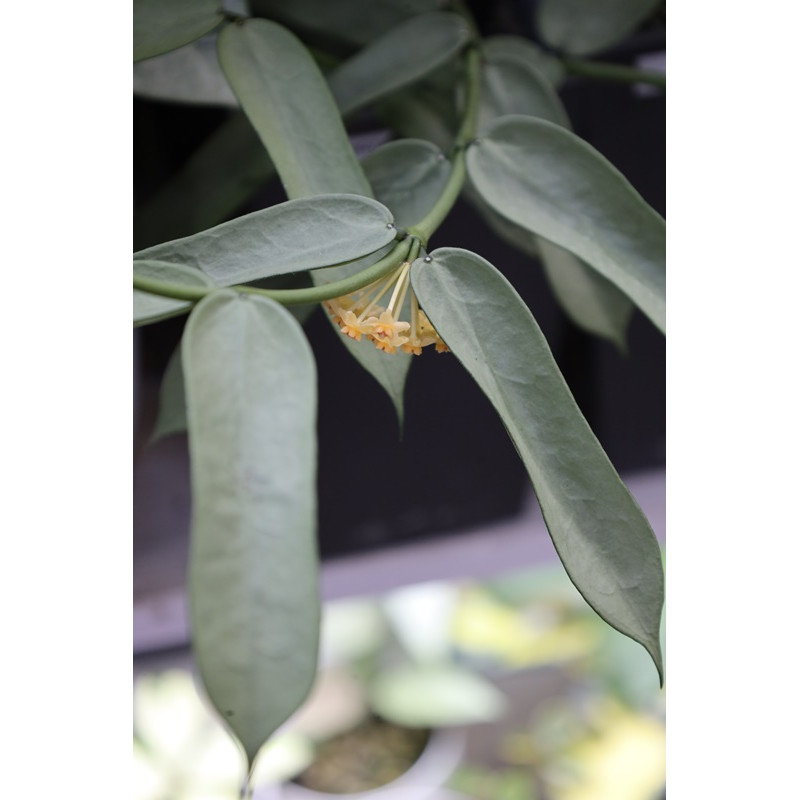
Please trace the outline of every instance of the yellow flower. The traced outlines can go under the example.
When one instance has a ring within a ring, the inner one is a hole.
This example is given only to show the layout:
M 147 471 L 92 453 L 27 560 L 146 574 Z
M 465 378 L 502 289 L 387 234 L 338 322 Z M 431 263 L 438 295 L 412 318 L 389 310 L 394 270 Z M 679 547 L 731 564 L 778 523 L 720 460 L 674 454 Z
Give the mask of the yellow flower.
M 405 344 L 408 340 L 408 336 L 401 335 L 410 329 L 410 323 L 401 321 L 396 321 L 393 317 L 389 310 L 382 312 L 379 318 L 373 317 L 366 320 L 366 324 L 371 326 L 371 335 L 377 346 L 381 349 L 388 349 L 382 345 L 388 346 L 393 353 L 398 346 Z
M 359 342 L 364 334 L 370 335 L 372 328 L 369 320 L 360 321 L 356 315 L 351 309 L 345 312 L 344 317 L 337 321 L 343 333 Z
M 396 353 L 398 346 L 405 352 L 420 355 L 423 347 L 434 344 L 438 353 L 449 351 L 424 312 L 420 310 L 414 291 L 410 290 L 410 322 L 400 319 L 410 287 L 410 262 L 404 262 L 388 277 L 352 294 L 326 301 L 325 305 L 344 334 L 359 342 L 364 335 L 379 349 L 390 354 Z M 387 306 L 380 305 L 380 301 L 391 289 L 391 296 Z

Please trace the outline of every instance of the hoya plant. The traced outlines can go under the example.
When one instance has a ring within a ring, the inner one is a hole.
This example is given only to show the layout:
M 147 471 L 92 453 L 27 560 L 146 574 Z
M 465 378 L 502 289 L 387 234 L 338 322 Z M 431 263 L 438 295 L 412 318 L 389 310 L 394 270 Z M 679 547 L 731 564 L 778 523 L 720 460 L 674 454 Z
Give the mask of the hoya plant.
M 342 342 L 402 415 L 404 382 L 416 358 L 456 358 L 493 405 L 528 472 L 558 557 L 575 586 L 600 618 L 647 649 L 663 682 L 659 631 L 664 595 L 661 554 L 651 527 L 583 417 L 531 312 L 498 266 L 436 234 L 459 197 L 466 197 L 499 235 L 541 262 L 557 300 L 575 323 L 596 335 L 622 344 L 635 307 L 665 333 L 665 223 L 615 167 L 573 131 L 556 89 L 569 72 L 663 85 L 663 77 L 585 58 L 628 35 L 659 5 L 651 0 L 541 0 L 533 23 L 546 49 L 515 35 L 482 38 L 465 5 L 427 0 L 354 0 L 348 2 L 253 0 L 249 6 L 223 7 L 218 0 L 134 0 L 134 79 L 179 100 L 224 102 L 236 108 L 139 219 L 160 242 L 133 255 L 134 325 L 147 325 L 174 316 L 187 315 L 181 345 L 166 374 L 159 425 L 188 432 L 193 507 L 188 585 L 192 647 L 205 692 L 245 752 L 250 770 L 264 741 L 301 705 L 315 679 L 320 613 L 316 527 L 316 365 L 302 322 L 321 304 Z M 380 116 L 393 138 L 360 161 L 354 153 L 347 122 L 368 107 Z M 257 186 L 277 174 L 287 200 L 231 219 Z M 390 482 L 392 466 L 377 453 L 342 453 L 342 466 Z M 167 207 L 181 229 L 181 237 L 156 237 Z

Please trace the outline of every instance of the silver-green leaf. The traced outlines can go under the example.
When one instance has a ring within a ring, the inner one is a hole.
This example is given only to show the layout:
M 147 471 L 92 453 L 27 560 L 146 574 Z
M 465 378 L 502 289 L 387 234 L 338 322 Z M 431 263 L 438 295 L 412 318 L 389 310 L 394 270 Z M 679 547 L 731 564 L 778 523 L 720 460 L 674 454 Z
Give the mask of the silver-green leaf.
M 404 389 L 407 374 L 414 356 L 399 350 L 392 355 L 379 351 L 372 343 L 365 340 L 357 341 L 341 333 L 339 326 L 329 317 L 332 329 L 353 358 L 374 378 L 387 394 L 396 412 L 401 430 L 404 419 Z M 311 273 L 317 285 L 349 277 L 374 264 L 391 250 L 391 245 L 366 258 L 327 270 Z
M 467 166 L 470 180 L 486 202 L 511 221 L 573 253 L 606 278 L 631 299 L 663 333 L 666 328 L 665 290 L 665 222 L 640 196 L 623 175 L 585 141 L 553 123 L 531 117 L 513 115 L 499 118 L 485 130 L 479 142 L 467 151 Z
M 335 101 L 319 68 L 299 39 L 280 25 L 263 19 L 251 19 L 242 23 L 227 26 L 218 37 L 218 52 L 221 66 L 244 111 L 267 149 L 289 198 L 295 198 L 318 194 L 340 192 L 370 196 L 370 188 L 351 145 Z
M 540 260 L 549 283 L 558 301 L 571 320 L 584 330 L 612 341 L 621 351 L 626 349 L 626 333 L 633 311 L 633 303 L 617 287 L 570 252 L 538 236 L 499 214 L 472 192 L 472 199 L 488 224 L 504 239 Z M 505 50 L 493 46 L 482 69 L 483 81 L 480 108 L 480 129 L 488 126 L 497 118 L 512 114 L 522 114 L 542 118 L 569 128 L 569 120 L 561 102 L 537 65 L 529 58 L 523 58 L 513 46 Z
M 623 353 L 627 351 L 627 331 L 635 307 L 630 299 L 599 273 L 593 270 L 570 252 L 541 237 L 536 237 L 540 256 L 547 280 L 561 306 L 574 324 L 590 333 L 610 341 Z
M 566 75 L 566 71 L 561 61 L 556 57 L 548 53 L 526 38 L 512 35 L 497 35 L 488 37 L 482 41 L 482 47 L 488 60 L 493 60 L 496 56 L 509 57 L 523 61 L 535 69 L 541 74 L 556 88 L 562 83 Z
M 299 324 L 282 306 L 266 298 L 220 290 L 204 298 L 189 316 L 182 347 L 187 406 L 193 505 L 188 583 L 193 651 L 203 684 L 214 706 L 243 746 L 250 766 L 263 742 L 303 703 L 316 673 L 320 609 L 316 537 L 316 375 L 313 355 Z
M 600 51 L 617 43 L 634 30 L 658 5 L 659 0 L 540 0 L 536 6 L 535 24 L 545 42 L 555 48 L 574 55 L 586 55 Z
M 609 340 L 623 353 L 627 348 L 626 333 L 635 307 L 627 296 L 605 278 L 568 251 L 516 224 L 499 214 L 486 204 L 475 191 L 471 190 L 468 195 L 489 226 L 502 238 L 518 249 L 541 262 L 547 281 L 561 307 L 573 323 L 589 333 Z
M 379 147 L 364 159 L 363 166 L 376 198 L 391 210 L 399 227 L 407 228 L 421 221 L 433 206 L 441 193 L 451 171 L 451 165 L 439 148 L 430 142 L 418 139 L 401 139 Z
M 135 95 L 172 102 L 215 105 L 226 107 L 237 107 L 238 103 L 219 65 L 216 53 L 216 34 L 211 34 L 173 51 L 133 64 L 133 90 Z
M 134 258 L 133 267 L 133 275 L 166 282 L 190 286 L 211 286 L 212 282 L 202 271 L 179 263 L 167 263 L 155 257 Z M 152 323 L 185 313 L 189 310 L 191 303 L 181 300 L 154 295 L 146 292 L 133 290 L 133 322 L 135 326 Z
M 133 49 L 134 61 L 152 57 L 173 50 L 199 38 L 215 28 L 224 18 L 219 0 L 133 0 Z
M 497 118 L 511 114 L 520 114 L 543 118 L 569 129 L 570 122 L 566 111 L 551 83 L 537 67 L 513 53 L 494 52 L 488 55 L 481 68 L 481 88 L 477 129 L 480 136 L 483 129 Z
M 442 338 L 489 399 L 500 416 L 530 476 L 556 550 L 570 578 L 592 608 L 613 627 L 646 647 L 663 680 L 659 630 L 664 594 L 663 568 L 658 544 L 645 516 L 619 477 L 578 408 L 529 309 L 501 273 L 477 254 L 454 248 L 442 248 L 432 252 L 429 264 L 419 258 L 412 267 L 411 280 L 420 302 Z
M 426 139 L 443 150 L 448 150 L 454 142 L 456 132 L 437 103 L 427 96 L 416 91 L 406 90 L 393 95 L 381 104 L 380 116 L 391 129 L 403 137 Z
M 329 192 L 351 192 L 371 198 L 372 190 L 351 146 L 336 103 L 325 79 L 301 42 L 292 34 L 278 24 L 258 19 L 227 28 L 219 37 L 219 50 L 221 63 L 243 107 L 269 152 L 288 195 L 297 198 Z M 402 396 L 410 359 L 406 354 L 385 355 L 366 342 L 357 342 L 347 339 L 345 345 L 353 356 L 386 390 L 402 422 Z M 333 276 L 314 273 L 312 279 L 316 285 L 330 281 Z M 335 271 L 337 277 L 344 277 L 341 268 Z
M 470 32 L 463 16 L 450 12 L 432 12 L 414 16 L 373 41 L 359 52 L 332 71 L 328 78 L 330 88 L 342 112 L 365 105 L 408 84 L 413 83 L 455 56 L 470 38 Z
M 275 20 L 291 28 L 295 26 L 300 30 L 313 32 L 318 36 L 330 37 L 352 45 L 364 45 L 416 14 L 433 11 L 440 5 L 440 0 L 350 0 L 346 2 L 334 2 L 324 0 L 251 0 L 251 7 L 255 15 Z
M 160 387 L 158 412 L 152 435 L 149 440 L 151 444 L 157 440 L 172 434 L 185 432 L 187 428 L 185 392 L 181 351 L 180 344 L 172 354 L 165 370 Z
M 188 265 L 203 271 L 218 286 L 239 284 L 266 277 L 318 268 L 360 258 L 381 248 L 396 237 L 392 214 L 387 208 L 373 199 L 361 196 L 337 194 L 319 196 L 285 202 L 235 219 L 194 235 L 155 246 L 134 254 L 137 260 L 158 260 Z

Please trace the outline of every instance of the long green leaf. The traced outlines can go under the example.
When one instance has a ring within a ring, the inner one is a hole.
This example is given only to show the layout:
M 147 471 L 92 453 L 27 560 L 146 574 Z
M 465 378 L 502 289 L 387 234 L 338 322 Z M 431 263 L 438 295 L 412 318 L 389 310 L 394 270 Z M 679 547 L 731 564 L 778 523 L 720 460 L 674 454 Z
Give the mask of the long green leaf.
M 145 257 L 140 260 L 135 259 L 133 263 L 133 274 L 139 276 L 177 284 L 193 286 L 211 286 L 213 282 L 202 272 L 189 266 L 161 261 L 156 258 Z M 191 303 L 185 301 L 162 297 L 135 290 L 133 296 L 133 322 L 135 326 L 148 324 L 182 314 L 189 310 Z
M 135 95 L 172 102 L 216 105 L 226 107 L 237 107 L 238 103 L 220 68 L 216 53 L 216 34 L 211 34 L 173 51 L 133 64 L 133 90 Z
M 266 277 L 322 267 L 359 258 L 377 250 L 397 237 L 391 212 L 375 200 L 363 196 L 338 194 L 319 196 L 285 202 L 238 218 L 192 236 L 154 246 L 136 254 L 137 260 L 155 260 L 175 262 L 195 267 L 206 273 L 216 285 L 233 285 Z
M 545 120 L 515 115 L 499 118 L 485 130 L 479 142 L 467 151 L 467 166 L 470 179 L 485 201 L 508 219 L 566 249 L 579 257 L 621 290 L 646 314 L 661 331 L 665 332 L 665 222 L 641 197 L 625 178 L 599 153 L 577 136 Z
M 495 211 L 470 187 L 466 194 L 492 230 L 511 245 L 540 262 L 554 295 L 564 311 L 573 323 L 589 333 L 610 340 L 622 353 L 627 351 L 626 334 L 634 308 L 633 302 L 613 284 L 568 251 L 510 221 Z
M 659 629 L 663 599 L 663 574 L 659 546 L 645 517 L 619 477 L 578 408 L 531 313 L 509 283 L 489 262 L 468 251 L 447 247 L 430 253 L 430 263 L 418 258 L 411 269 L 412 284 L 426 313 L 446 343 L 496 408 L 529 473 L 554 545 L 566 570 L 578 590 L 604 620 L 645 647 L 662 675 Z
M 333 2 L 325 0 L 250 0 L 253 14 L 275 20 L 293 29 L 330 37 L 353 46 L 365 45 L 413 15 L 436 10 L 440 4 L 439 0 L 348 0 L 344 2 Z
M 438 199 L 451 171 L 451 165 L 439 148 L 430 142 L 418 139 L 404 139 L 388 143 L 378 148 L 366 157 L 362 163 L 376 198 L 391 211 L 399 228 L 407 228 L 421 221 Z
M 167 365 L 161 384 L 159 395 L 159 408 L 150 443 L 172 434 L 185 432 L 187 428 L 185 391 L 181 350 L 180 344 L 173 352 Z
M 482 64 L 481 73 L 482 84 L 479 107 L 478 128 L 479 136 L 485 127 L 499 117 L 511 114 L 521 114 L 542 118 L 567 128 L 571 126 L 567 113 L 552 85 L 539 69 L 527 61 L 512 53 L 493 52 Z
M 328 78 L 332 93 L 342 111 L 363 106 L 408 84 L 413 83 L 454 57 L 469 39 L 470 31 L 462 16 L 449 12 L 432 12 L 415 16 L 373 41 L 357 54 L 332 71 Z
M 189 235 L 218 224 L 234 214 L 254 192 L 275 174 L 275 169 L 262 143 L 246 116 L 240 111 L 224 123 L 195 151 L 179 172 L 137 211 L 134 218 L 134 232 L 137 247 L 147 247 L 166 240 Z M 208 45 L 217 37 L 205 37 L 195 44 L 158 59 L 134 66 L 134 89 L 150 96 L 180 98 L 186 100 L 223 103 L 228 99 L 238 104 L 220 68 L 214 51 L 214 65 L 204 63 L 202 68 L 188 68 L 198 58 L 206 59 Z M 364 97 L 350 97 L 348 106 L 340 106 L 340 112 L 345 116 L 358 110 Z M 174 70 L 176 63 L 180 75 L 165 74 L 167 67 Z M 442 137 L 446 147 L 452 140 L 452 133 Z M 224 89 L 217 84 L 217 77 L 224 81 Z
M 487 60 L 493 60 L 496 56 L 509 57 L 521 60 L 534 68 L 548 80 L 555 89 L 560 85 L 566 76 L 566 71 L 562 63 L 559 59 L 543 50 L 528 39 L 522 37 L 510 35 L 497 35 L 488 37 L 482 41 L 482 47 L 486 56 Z
M 624 354 L 627 350 L 627 330 L 635 308 L 630 299 L 599 273 L 594 271 L 570 252 L 541 237 L 536 237 L 540 255 L 547 280 L 561 306 L 573 323 L 590 333 L 611 341 Z
M 372 197 L 371 188 L 353 151 L 331 92 L 319 69 L 299 40 L 279 25 L 263 20 L 252 20 L 240 26 L 231 26 L 220 35 L 219 48 L 221 63 L 241 103 L 268 150 L 289 196 L 299 197 L 337 191 L 345 191 Z M 358 343 L 341 336 L 349 351 L 388 393 L 402 423 L 402 396 L 410 359 L 407 354 L 387 356 L 365 342 Z M 332 277 L 313 273 L 314 284 L 328 282 Z M 336 277 L 343 277 L 341 269 L 336 271 Z
M 387 394 L 398 417 L 398 423 L 401 431 L 404 420 L 404 389 L 408 371 L 412 362 L 413 356 L 399 350 L 394 354 L 387 354 L 376 349 L 373 344 L 365 340 L 357 341 L 342 334 L 340 328 L 326 312 L 333 331 L 354 359 L 374 378 Z M 391 250 L 391 245 L 363 259 L 328 270 L 311 273 L 317 285 L 345 278 L 355 274 L 376 262 Z
M 178 173 L 136 212 L 134 223 L 137 246 L 141 247 L 192 234 L 220 223 L 233 214 L 256 190 L 275 174 L 274 166 L 246 116 L 240 112 L 224 123 L 195 151 Z M 213 64 L 208 60 L 210 44 L 217 39 L 213 37 L 205 37 L 194 44 L 159 58 L 134 66 L 134 90 L 147 96 L 169 98 L 195 102 L 238 103 L 218 64 L 216 52 L 212 52 Z M 354 113 L 368 98 L 361 96 L 342 97 L 339 108 L 342 115 Z M 405 80 L 410 80 L 419 73 L 416 66 L 409 73 L 408 62 L 404 61 L 400 68 L 407 70 Z
M 186 404 L 181 349 L 179 345 L 173 352 L 168 363 L 163 376 L 159 392 L 158 412 L 149 444 L 170 435 L 185 432 L 187 428 L 186 413 Z M 316 306 L 293 305 L 286 309 L 302 325 Z
M 634 30 L 658 5 L 659 0 L 540 0 L 536 7 L 535 20 L 536 26 L 545 42 L 555 48 L 574 55 L 585 55 L 597 52 L 617 43 Z
M 320 608 L 316 543 L 316 382 L 314 358 L 300 326 L 284 308 L 266 298 L 240 295 L 228 289 L 204 297 L 189 316 L 182 347 L 188 413 L 193 512 L 188 580 L 193 652 L 208 696 L 244 747 L 250 766 L 262 744 L 305 699 L 316 673 Z
M 225 28 L 218 38 L 218 52 L 221 65 L 241 105 L 268 151 L 289 197 L 294 198 L 317 194 L 340 192 L 370 196 L 370 190 L 349 140 L 338 109 L 326 82 L 317 65 L 299 40 L 282 26 L 263 19 L 252 19 Z
M 605 278 L 568 251 L 538 236 L 499 214 L 486 204 L 477 193 L 471 192 L 471 199 L 489 225 L 505 240 L 540 260 L 549 283 L 558 301 L 570 319 L 581 328 L 611 341 L 624 352 L 626 346 L 626 333 L 633 311 L 633 302 Z M 538 117 L 569 128 L 569 120 L 564 107 L 538 66 L 529 58 L 523 58 L 513 46 L 506 51 L 494 47 L 489 51 L 482 71 L 483 83 L 479 117 L 481 130 L 502 116 L 517 114 Z
M 426 139 L 443 150 L 449 150 L 455 138 L 456 128 L 451 126 L 437 104 L 416 91 L 406 90 L 393 95 L 380 105 L 380 116 L 391 129 L 403 137 Z
M 224 19 L 220 2 L 216 0 L 133 0 L 133 54 L 136 61 L 165 53 L 195 40 L 212 30 Z

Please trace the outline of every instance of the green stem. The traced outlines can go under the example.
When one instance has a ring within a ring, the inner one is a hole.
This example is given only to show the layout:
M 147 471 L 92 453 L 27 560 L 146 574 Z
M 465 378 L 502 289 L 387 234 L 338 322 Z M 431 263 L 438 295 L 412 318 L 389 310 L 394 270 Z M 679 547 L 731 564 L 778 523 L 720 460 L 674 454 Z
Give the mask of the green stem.
M 400 242 L 385 256 L 374 264 L 353 276 L 330 283 L 302 289 L 267 290 L 243 285 L 228 287 L 240 292 L 255 294 L 268 297 L 285 305 L 311 304 L 321 302 L 351 293 L 381 278 L 403 262 L 411 249 L 414 240 L 407 238 Z M 133 281 L 134 289 L 171 298 L 196 302 L 220 287 L 189 286 L 165 282 L 141 276 L 134 275 Z
M 466 148 L 474 138 L 476 133 L 480 87 L 480 53 L 476 45 L 471 45 L 466 54 L 466 71 L 467 77 L 465 111 L 462 123 L 453 145 L 452 166 L 451 172 L 439 198 L 425 218 L 409 229 L 409 234 L 418 237 L 425 247 L 429 238 L 438 228 L 449 213 L 456 201 L 462 189 L 466 175 L 465 156 Z
M 562 62 L 570 74 L 614 82 L 635 83 L 643 83 L 657 86 L 665 90 L 666 84 L 666 78 L 663 73 L 616 64 L 577 59 L 567 58 Z
M 303 289 L 267 290 L 241 285 L 229 287 L 237 291 L 265 296 L 285 305 L 293 305 L 317 303 L 349 294 L 380 279 L 401 264 L 411 252 L 413 261 L 421 246 L 426 246 L 429 238 L 436 231 L 453 207 L 463 186 L 466 175 L 465 160 L 465 149 L 475 137 L 477 122 L 480 85 L 480 54 L 476 41 L 466 49 L 466 96 L 464 117 L 452 149 L 452 169 L 440 196 L 424 219 L 407 231 L 409 235 L 378 262 L 357 274 L 339 281 Z M 187 286 L 134 275 L 134 289 L 165 297 L 196 302 L 220 287 Z

